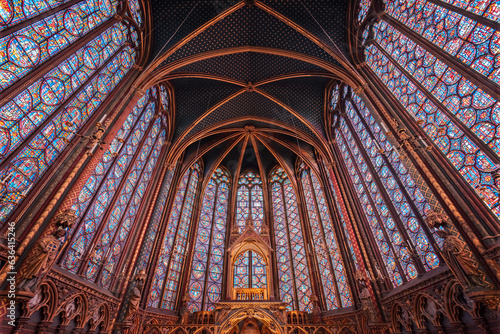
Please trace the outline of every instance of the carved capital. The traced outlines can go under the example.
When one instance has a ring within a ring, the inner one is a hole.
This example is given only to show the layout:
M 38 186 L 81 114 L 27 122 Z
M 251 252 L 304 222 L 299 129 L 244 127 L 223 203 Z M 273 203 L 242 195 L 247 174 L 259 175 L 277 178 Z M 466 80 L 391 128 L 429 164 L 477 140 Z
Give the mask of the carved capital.
M 357 95 L 359 95 L 365 91 L 368 87 L 367 83 L 362 85 L 358 86 L 353 89 L 354 93 Z
M 359 69 L 367 66 L 367 63 L 366 62 L 362 62 L 358 64 L 356 64 L 356 68 Z
M 448 216 L 432 209 L 427 212 L 427 216 L 423 219 L 429 227 L 429 228 L 433 230 L 433 229 L 442 227 L 444 228 L 448 227 Z
M 71 229 L 77 219 L 75 210 L 71 209 L 67 209 L 62 212 L 56 215 L 53 220 L 53 223 L 57 229 Z

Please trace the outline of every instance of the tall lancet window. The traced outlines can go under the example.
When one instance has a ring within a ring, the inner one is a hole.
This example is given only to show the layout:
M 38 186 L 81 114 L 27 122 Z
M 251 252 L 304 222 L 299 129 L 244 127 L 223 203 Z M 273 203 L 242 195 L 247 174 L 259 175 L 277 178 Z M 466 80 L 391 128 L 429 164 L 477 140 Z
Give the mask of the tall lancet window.
M 339 127 L 336 137 L 347 168 L 350 174 L 376 242 L 384 260 L 385 266 L 394 285 L 400 285 L 406 281 L 417 277 L 419 273 L 435 268 L 439 265 L 439 260 L 435 252 L 436 243 L 426 228 L 423 218 L 425 214 L 430 208 L 421 192 L 409 174 L 398 153 L 387 139 L 368 109 L 358 96 L 351 93 L 351 89 L 347 87 L 343 101 L 347 117 L 342 117 L 339 122 Z
M 252 212 L 252 217 L 256 232 L 260 232 L 264 217 L 262 182 L 260 176 L 253 172 L 249 171 L 241 175 L 238 182 L 237 195 L 237 202 L 236 223 L 239 228 L 240 233 L 244 230 L 246 221 L 248 217 L 249 212 Z
M 234 263 L 234 288 L 267 288 L 267 273 L 266 262 L 264 258 L 260 253 L 249 250 L 239 254 Z
M 96 122 L 96 110 L 102 105 L 106 98 L 121 81 L 135 62 L 139 46 L 138 34 L 130 18 L 119 21 L 114 15 L 117 10 L 118 1 L 103 1 L 83 0 L 68 7 L 63 1 L 46 0 L 38 1 L 13 1 L 7 0 L 2 2 L 0 13 L 0 90 L 0 171 L 0 228 L 14 209 L 20 204 L 28 193 L 43 177 L 75 136 L 89 121 Z M 43 14 L 50 9 L 50 15 Z
M 352 306 L 351 295 L 346 278 L 345 271 L 331 217 L 324 193 L 320 182 L 314 172 L 308 168 L 302 163 L 300 167 L 300 177 L 305 197 L 308 216 L 312 234 L 314 249 L 319 268 L 323 291 L 326 301 L 326 305 L 328 310 Z
M 203 199 L 194 250 L 194 255 L 192 263 L 191 276 L 188 290 L 191 298 L 188 308 L 193 312 L 203 310 L 211 310 L 214 308 L 213 303 L 219 301 L 222 290 L 222 281 L 225 237 L 226 231 L 227 209 L 230 185 L 230 179 L 229 174 L 225 169 L 217 168 L 210 180 L 205 191 Z
M 136 217 L 142 199 L 151 179 L 165 139 L 165 124 L 164 117 L 154 116 L 158 109 L 158 95 L 157 88 L 153 87 L 137 103 L 86 183 L 72 208 L 80 218 L 71 233 L 74 233 L 73 240 L 61 262 L 62 267 L 74 273 L 82 274 L 85 278 L 102 286 L 108 288 L 113 278 L 117 275 L 116 266 L 123 252 L 124 246 L 130 231 L 137 223 Z
M 187 238 L 191 220 L 195 198 L 198 186 L 198 182 L 201 176 L 201 169 L 200 164 L 196 163 L 186 171 L 181 180 L 171 208 L 171 212 L 167 224 L 166 233 L 162 245 L 162 247 L 149 296 L 148 305 L 154 307 L 173 310 L 178 290 L 181 271 L 186 256 L 186 252 L 189 247 Z
M 498 191 L 491 173 L 500 163 L 500 119 L 498 115 L 500 108 L 500 68 L 498 60 L 500 33 L 495 28 L 500 20 L 498 1 L 486 1 L 476 2 L 448 0 L 410 2 L 402 0 L 387 0 L 386 5 L 387 13 L 380 15 L 380 20 L 371 27 L 367 27 L 363 34 L 366 61 L 369 67 L 394 96 L 463 177 L 479 194 L 483 201 L 500 218 L 500 203 L 498 199 Z M 373 29 L 373 38 L 368 38 L 368 29 Z M 481 23 L 475 21 L 476 15 L 482 16 Z
M 279 283 L 280 296 L 282 301 L 288 303 L 287 309 L 291 310 L 297 310 L 311 312 L 312 310 L 310 298 L 312 293 L 306 251 L 295 191 L 287 174 L 281 167 L 277 167 L 272 172 L 270 178 L 272 197 L 273 216 L 276 246 L 276 253 Z

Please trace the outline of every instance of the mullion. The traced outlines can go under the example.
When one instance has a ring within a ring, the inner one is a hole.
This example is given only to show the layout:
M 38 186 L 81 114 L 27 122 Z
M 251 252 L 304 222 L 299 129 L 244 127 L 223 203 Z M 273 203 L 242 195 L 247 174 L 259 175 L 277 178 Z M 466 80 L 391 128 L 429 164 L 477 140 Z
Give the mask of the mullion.
M 322 216 L 319 210 L 319 208 L 316 191 L 314 188 L 311 175 L 312 171 L 311 169 L 307 176 L 309 180 L 309 183 L 315 204 L 316 214 L 317 212 L 320 231 L 323 239 L 323 243 L 325 246 L 325 250 L 329 262 L 332 279 L 333 283 L 335 287 L 335 292 L 337 296 L 338 307 L 340 308 L 342 307 L 342 303 L 335 273 L 335 271 L 331 257 L 329 245 L 326 242 L 326 235 L 324 229 L 324 225 Z

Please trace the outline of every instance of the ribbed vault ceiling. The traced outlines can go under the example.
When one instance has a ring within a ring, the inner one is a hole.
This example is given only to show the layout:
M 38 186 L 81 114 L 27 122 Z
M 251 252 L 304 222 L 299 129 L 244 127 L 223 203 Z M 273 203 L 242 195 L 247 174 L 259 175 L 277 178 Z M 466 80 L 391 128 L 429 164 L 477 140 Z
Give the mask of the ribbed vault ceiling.
M 345 29 L 347 1 L 244 1 L 218 0 L 210 1 L 180 0 L 174 1 L 152 0 L 153 51 L 151 59 L 141 78 L 142 88 L 167 80 L 173 88 L 176 126 L 172 133 L 172 148 L 169 158 L 172 163 L 184 155 L 186 167 L 202 156 L 208 173 L 222 163 L 233 175 L 250 168 L 258 170 L 265 176 L 277 162 L 292 170 L 297 156 L 308 159 L 315 155 L 314 149 L 326 141 L 323 120 L 326 87 L 332 79 L 346 77 L 346 67 L 350 66 L 345 54 Z

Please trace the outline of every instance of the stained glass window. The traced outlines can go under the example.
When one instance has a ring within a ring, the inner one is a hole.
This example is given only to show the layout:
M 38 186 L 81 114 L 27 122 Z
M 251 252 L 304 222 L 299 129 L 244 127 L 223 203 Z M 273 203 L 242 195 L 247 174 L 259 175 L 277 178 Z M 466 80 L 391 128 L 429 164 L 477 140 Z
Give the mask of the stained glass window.
M 7 55 L 0 60 L 0 92 L 52 57 L 56 55 L 91 30 L 105 21 L 114 14 L 114 8 L 105 2 L 98 2 L 91 0 L 85 0 L 55 14 L 49 16 L 0 39 L 0 54 Z
M 0 172 L 0 179 L 4 185 L 0 189 L 0 226 L 56 161 L 68 144 L 89 120 L 111 92 L 135 63 L 136 53 L 134 46 L 126 43 L 134 32 L 128 21 L 117 22 L 111 18 L 116 11 L 117 2 L 108 0 L 96 1 L 84 0 L 67 7 L 57 7 L 68 1 L 41 0 L 37 1 L 2 0 L 0 4 L 0 30 L 8 28 L 8 34 L 0 39 L 0 91 L 8 97 L 0 106 L 0 162 L 4 168 Z M 61 60 L 56 62 L 57 57 L 63 54 Z M 51 15 L 41 14 L 49 10 Z
M 108 288 L 116 271 L 115 267 L 119 259 L 130 231 L 136 222 L 135 218 L 140 204 L 150 180 L 165 139 L 165 130 L 162 130 L 162 117 L 153 117 L 158 104 L 153 98 L 154 88 L 139 100 L 82 190 L 73 208 L 80 219 L 76 225 L 74 237 L 67 253 L 62 262 L 63 267 L 75 273 L 84 272 L 84 277 L 104 287 Z M 88 257 L 83 256 L 90 253 Z
M 350 290 L 347 281 L 343 263 L 338 245 L 337 239 L 330 213 L 321 184 L 315 173 L 308 168 L 302 162 L 301 166 L 300 177 L 305 198 L 307 211 L 311 228 L 312 238 L 316 241 L 313 243 L 317 261 L 319 267 L 323 291 L 325 297 L 328 311 L 329 310 L 352 306 L 352 302 Z
M 291 310 L 297 310 L 311 312 L 312 308 L 310 298 L 312 293 L 309 270 L 306 251 L 295 191 L 286 172 L 280 167 L 276 167 L 271 174 L 270 180 L 272 195 L 272 201 L 278 273 L 280 296 L 282 301 L 288 303 L 287 309 Z
M 371 5 L 371 0 L 359 0 L 359 8 L 358 19 L 357 17 L 358 22 L 362 22 L 365 18 Z
M 168 95 L 166 87 L 164 85 L 160 85 L 161 99 L 162 106 L 165 111 L 167 111 L 169 110 L 168 105 L 169 107 Z
M 339 93 L 337 85 L 333 90 L 332 88 L 332 94 L 330 102 L 330 107 L 331 109 L 335 109 L 337 106 L 339 98 Z
M 107 259 L 104 255 L 104 260 L 100 261 L 98 256 L 90 260 L 86 275 L 96 277 L 96 274 L 91 272 L 102 265 L 100 277 L 95 279 L 99 285 L 108 288 L 112 277 L 116 275 L 116 267 L 119 259 L 124 250 L 125 243 L 131 231 L 138 223 L 139 208 L 145 195 L 163 145 L 165 136 L 165 130 L 160 130 L 160 119 L 154 125 L 137 161 L 134 169 L 127 179 L 119 199 L 104 230 L 100 241 L 98 247 L 102 254 L 107 254 Z M 114 222 L 122 218 L 118 228 L 114 226 Z M 128 198 L 127 208 L 125 205 Z M 127 189 L 134 189 L 130 191 Z
M 500 22 L 500 5 L 498 1 L 492 0 L 442 0 L 442 1 L 463 9 L 475 14 L 484 16 L 484 17 L 495 21 Z
M 36 1 L 32 0 L 28 1 L 14 0 L 2 0 L 0 7 L 0 30 L 3 30 L 9 27 L 11 27 L 28 19 L 41 14 L 49 10 L 57 7 L 63 3 L 69 2 L 71 0 L 44 0 Z M 116 6 L 108 1 L 102 1 L 103 10 L 111 10 Z
M 240 234 L 244 229 L 249 212 L 252 212 L 252 217 L 256 231 L 260 232 L 264 217 L 264 209 L 262 187 L 262 182 L 258 174 L 249 171 L 241 175 L 238 182 L 237 195 L 236 221 Z
M 189 244 L 187 238 L 190 225 L 192 212 L 198 185 L 198 181 L 201 176 L 200 164 L 196 163 L 187 170 L 180 181 L 179 187 L 174 199 L 167 224 L 166 232 L 160 253 L 159 258 L 148 299 L 148 305 L 154 307 L 173 310 L 177 295 L 181 271 Z
M 128 0 L 128 4 L 132 14 L 132 16 L 139 26 L 142 26 L 142 15 L 139 0 Z
M 191 298 L 188 307 L 192 312 L 203 310 L 211 310 L 214 308 L 213 303 L 219 301 L 221 295 L 222 289 L 221 285 L 222 281 L 224 254 L 224 248 L 227 214 L 227 209 L 230 185 L 229 173 L 225 170 L 221 168 L 217 168 L 210 180 L 204 194 L 195 244 L 191 275 L 189 286 L 188 290 Z
M 267 266 L 264 257 L 259 253 L 249 250 L 237 255 L 234 265 L 234 280 L 233 284 L 234 288 L 267 288 Z
M 496 215 L 500 217 L 499 197 L 490 172 L 500 163 L 500 140 L 497 129 L 500 125 L 497 115 L 500 106 L 500 102 L 469 80 L 461 75 L 455 64 L 449 61 L 450 57 L 455 57 L 466 65 L 466 71 L 470 71 L 472 76 L 476 76 L 475 71 L 494 82 L 487 85 L 498 91 L 500 81 L 500 69 L 497 61 L 500 37 L 500 32 L 475 21 L 457 12 L 459 8 L 481 15 L 487 20 L 500 21 L 498 1 L 460 1 L 452 0 L 444 1 L 457 7 L 457 11 L 446 9 L 433 2 L 427 1 L 410 2 L 395 0 L 387 0 L 386 4 L 388 15 L 397 20 L 391 23 L 384 19 L 374 24 L 374 39 L 366 42 L 365 53 L 367 64 L 408 112 L 450 162 L 475 190 Z M 405 35 L 401 27 L 407 28 L 426 39 L 438 49 L 434 54 L 415 42 L 414 37 Z
M 495 58 L 498 54 L 500 45 L 500 32 L 488 26 L 477 22 L 455 11 L 447 9 L 435 3 L 428 1 L 420 1 L 410 2 L 403 0 L 386 0 L 386 7 L 388 14 L 432 43 L 450 55 L 455 57 L 474 70 L 497 83 L 500 83 L 500 66 Z M 498 1 L 481 1 L 484 10 L 478 10 L 486 19 L 500 21 L 500 10 Z M 444 78 L 453 75 L 444 69 L 436 73 L 437 78 L 444 74 Z M 478 95 L 488 95 L 481 91 Z M 460 1 L 453 1 L 455 5 Z M 472 88 L 466 89 L 470 93 Z M 435 89 L 440 89 L 438 84 Z M 487 98 L 478 96 L 478 98 Z
M 156 203 L 154 207 L 153 213 L 151 219 L 150 224 L 146 233 L 145 241 L 142 247 L 140 256 L 137 267 L 138 267 L 137 272 L 139 272 L 142 270 L 146 270 L 146 267 L 149 262 L 148 259 L 150 258 L 152 249 L 154 245 L 154 241 L 157 236 L 157 232 L 159 228 L 162 216 L 164 212 L 167 199 L 173 175 L 173 170 L 168 170 L 165 177 Z
M 417 267 L 421 264 L 426 271 L 435 268 L 439 265 L 439 260 L 432 245 L 433 237 L 425 230 L 423 218 L 430 208 L 420 190 L 416 185 L 401 160 L 398 153 L 387 139 L 368 109 L 357 94 L 347 94 L 344 102 L 346 117 L 340 119 L 340 128 L 337 134 L 337 141 L 350 175 L 383 258 L 393 284 L 400 286 L 404 281 L 418 277 Z M 377 174 L 372 174 L 371 169 Z

